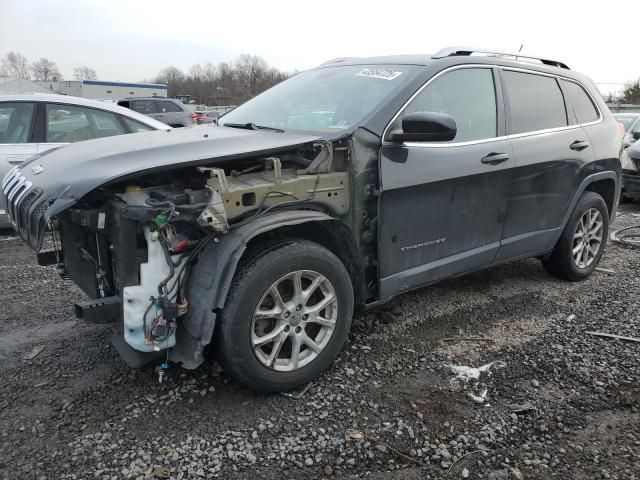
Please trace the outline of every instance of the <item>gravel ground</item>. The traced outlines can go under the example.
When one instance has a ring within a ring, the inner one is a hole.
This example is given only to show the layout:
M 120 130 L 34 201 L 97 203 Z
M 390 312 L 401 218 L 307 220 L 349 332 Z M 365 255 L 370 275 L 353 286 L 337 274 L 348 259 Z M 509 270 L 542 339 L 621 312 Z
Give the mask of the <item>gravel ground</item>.
M 0 478 L 82 479 L 319 478 L 427 479 L 432 478 L 538 479 L 640 479 L 640 344 L 588 335 L 591 330 L 640 337 L 639 250 L 609 244 L 601 266 L 616 273 L 598 272 L 583 283 L 566 283 L 548 276 L 536 260 L 520 261 L 406 294 L 378 311 L 356 317 L 350 341 L 332 367 L 300 397 L 255 394 L 229 382 L 214 364 L 189 372 L 172 365 L 161 385 L 154 367 L 137 370 L 127 368 L 109 343 L 110 327 L 75 321 L 71 304 L 83 296 L 71 282 L 60 280 L 52 267 L 39 267 L 28 248 L 5 232 L 0 237 L 0 391 Z M 616 218 L 615 228 L 640 222 L 638 205 L 626 207 Z

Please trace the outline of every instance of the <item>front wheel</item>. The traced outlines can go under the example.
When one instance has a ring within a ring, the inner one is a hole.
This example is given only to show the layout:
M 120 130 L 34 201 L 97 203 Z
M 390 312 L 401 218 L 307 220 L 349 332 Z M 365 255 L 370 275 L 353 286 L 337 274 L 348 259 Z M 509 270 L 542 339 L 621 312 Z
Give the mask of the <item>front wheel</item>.
M 353 313 L 354 296 L 350 277 L 344 265 L 333 253 L 318 244 L 301 240 L 291 240 L 274 246 L 255 256 L 237 272 L 227 301 L 220 318 L 219 343 L 221 364 L 231 377 L 250 388 L 263 391 L 285 391 L 303 385 L 318 375 L 334 360 L 347 338 Z
M 577 281 L 587 278 L 597 266 L 603 254 L 608 234 L 609 220 L 608 210 L 603 198 L 595 192 L 585 192 L 578 202 L 566 226 L 551 255 L 543 259 L 543 266 L 551 274 L 570 281 Z

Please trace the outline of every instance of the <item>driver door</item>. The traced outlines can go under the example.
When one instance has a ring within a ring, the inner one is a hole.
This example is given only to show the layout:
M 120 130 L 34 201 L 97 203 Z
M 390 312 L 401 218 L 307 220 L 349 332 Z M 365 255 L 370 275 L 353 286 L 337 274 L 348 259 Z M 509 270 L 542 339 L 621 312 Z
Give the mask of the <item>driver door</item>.
M 410 142 L 394 143 L 383 139 L 380 162 L 381 183 L 379 235 L 380 293 L 382 299 L 438 280 L 488 265 L 493 261 L 499 248 L 507 202 L 506 191 L 510 170 L 514 165 L 514 156 L 510 142 L 504 135 L 504 113 L 498 74 L 493 67 L 465 67 L 447 70 L 428 81 L 392 123 L 388 131 L 401 128 L 404 114 L 416 112 L 439 112 L 449 114 L 456 120 L 457 132 L 454 140 L 443 142 Z

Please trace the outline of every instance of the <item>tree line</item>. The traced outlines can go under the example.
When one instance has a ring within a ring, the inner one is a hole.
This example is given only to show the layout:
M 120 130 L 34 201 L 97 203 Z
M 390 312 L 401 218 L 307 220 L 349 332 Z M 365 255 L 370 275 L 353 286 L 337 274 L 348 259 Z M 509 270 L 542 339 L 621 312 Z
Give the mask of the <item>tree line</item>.
M 175 66 L 164 67 L 155 79 L 155 83 L 162 83 L 168 85 L 168 96 L 173 97 L 177 95 L 190 95 L 192 101 L 199 104 L 216 105 L 233 105 L 242 103 L 267 89 L 288 78 L 291 74 L 269 66 L 265 60 L 258 55 L 243 54 L 231 62 L 194 64 L 186 74 Z
M 7 53 L 0 63 L 0 76 L 47 82 L 53 82 L 63 80 L 63 76 L 55 62 L 43 57 L 36 61 L 31 62 L 21 53 L 12 51 Z M 74 69 L 74 78 L 77 80 L 94 80 L 98 77 L 95 70 L 86 66 L 81 66 Z
M 605 100 L 610 103 L 616 103 L 629 104 L 640 105 L 640 78 L 634 82 L 628 85 L 622 92 L 615 94 L 610 94 L 605 97 Z
M 229 62 L 195 64 L 186 73 L 174 66 L 169 66 L 161 70 L 152 81 L 168 85 L 168 97 L 179 95 L 190 95 L 192 101 L 199 104 L 218 105 L 232 105 L 241 103 L 249 99 L 289 77 L 291 74 L 269 66 L 265 60 L 257 55 L 244 54 Z M 10 51 L 0 61 L 0 76 L 48 82 L 61 81 L 63 77 L 56 63 L 44 57 L 31 63 L 22 53 Z M 97 80 L 96 70 L 86 66 L 81 66 L 74 69 L 73 77 L 77 80 Z

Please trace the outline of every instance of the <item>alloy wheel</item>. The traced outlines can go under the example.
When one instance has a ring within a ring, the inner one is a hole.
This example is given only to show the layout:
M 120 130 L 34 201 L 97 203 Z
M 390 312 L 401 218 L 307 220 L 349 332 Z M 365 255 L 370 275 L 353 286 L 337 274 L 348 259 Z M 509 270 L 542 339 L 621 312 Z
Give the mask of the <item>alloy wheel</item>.
M 251 344 L 255 355 L 262 365 L 275 371 L 292 371 L 303 367 L 313 361 L 327 345 L 335 329 L 338 316 L 338 301 L 334 287 L 326 277 L 317 272 L 309 270 L 298 270 L 283 276 L 272 284 L 262 296 L 254 312 L 251 327 Z
M 604 221 L 599 210 L 595 208 L 589 208 L 581 217 L 576 226 L 573 239 L 572 255 L 575 263 L 579 268 L 587 268 L 594 262 L 603 244 L 603 233 Z

